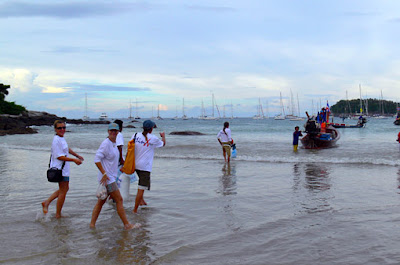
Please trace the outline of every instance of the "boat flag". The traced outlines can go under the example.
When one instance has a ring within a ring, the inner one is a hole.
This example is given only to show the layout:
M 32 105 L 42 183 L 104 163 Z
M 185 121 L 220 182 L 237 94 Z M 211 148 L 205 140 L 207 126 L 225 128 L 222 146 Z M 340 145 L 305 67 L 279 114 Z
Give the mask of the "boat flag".
M 328 101 L 327 102 L 327 106 L 326 111 L 329 112 L 330 112 L 330 107 Z

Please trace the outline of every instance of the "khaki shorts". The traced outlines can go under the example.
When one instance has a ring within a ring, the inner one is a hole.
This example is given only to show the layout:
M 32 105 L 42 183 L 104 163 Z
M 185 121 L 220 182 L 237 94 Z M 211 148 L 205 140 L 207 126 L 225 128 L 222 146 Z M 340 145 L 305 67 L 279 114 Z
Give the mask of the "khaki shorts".
M 231 156 L 231 147 L 229 142 L 222 142 L 223 151 L 224 149 L 226 153 L 228 156 Z

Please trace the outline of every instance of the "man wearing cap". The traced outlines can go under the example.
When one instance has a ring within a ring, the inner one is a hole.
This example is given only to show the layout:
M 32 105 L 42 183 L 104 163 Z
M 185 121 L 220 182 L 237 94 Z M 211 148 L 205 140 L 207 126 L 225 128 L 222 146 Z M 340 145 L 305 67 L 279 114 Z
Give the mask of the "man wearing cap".
M 135 170 L 139 178 L 138 189 L 133 212 L 137 214 L 138 207 L 143 205 L 147 205 L 143 198 L 144 190 L 150 190 L 150 173 L 151 173 L 154 155 L 154 149 L 162 147 L 166 145 L 165 133 L 161 131 L 160 135 L 162 139 L 161 140 L 156 136 L 152 134 L 153 128 L 156 128 L 156 124 L 150 120 L 145 120 L 143 123 L 143 133 L 136 133 L 135 148 Z M 134 137 L 132 135 L 132 140 Z

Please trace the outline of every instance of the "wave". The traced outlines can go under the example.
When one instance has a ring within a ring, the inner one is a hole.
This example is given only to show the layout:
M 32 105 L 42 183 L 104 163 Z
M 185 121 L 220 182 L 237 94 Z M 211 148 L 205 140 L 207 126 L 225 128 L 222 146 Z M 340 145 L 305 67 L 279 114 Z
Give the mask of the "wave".
M 387 158 L 376 158 L 375 156 L 367 157 L 351 157 L 347 156 L 323 158 L 319 156 L 303 154 L 299 155 L 295 155 L 292 153 L 285 155 L 256 154 L 246 155 L 240 155 L 236 158 L 231 158 L 232 162 L 237 163 L 242 161 L 245 162 L 268 163 L 298 163 L 302 164 L 307 163 L 318 163 L 329 164 L 359 165 L 394 166 L 392 167 L 400 166 L 400 160 L 389 157 Z M 164 152 L 155 153 L 155 158 L 172 159 L 182 159 L 199 160 L 222 161 L 223 159 L 222 154 L 218 153 L 202 152 L 178 152 L 180 153 L 162 151 Z M 5 143 L 1 143 L 0 148 L 10 149 L 31 151 L 50 152 L 50 146 L 41 146 L 17 145 Z M 78 153 L 94 155 L 98 149 L 91 149 L 75 147 L 73 149 Z

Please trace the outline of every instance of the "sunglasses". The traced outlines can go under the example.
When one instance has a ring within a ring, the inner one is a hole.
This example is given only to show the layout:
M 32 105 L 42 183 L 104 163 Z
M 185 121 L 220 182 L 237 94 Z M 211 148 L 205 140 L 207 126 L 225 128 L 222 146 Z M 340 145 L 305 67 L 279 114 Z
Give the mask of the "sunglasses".
M 64 127 L 56 127 L 57 130 L 66 129 L 65 125 Z

